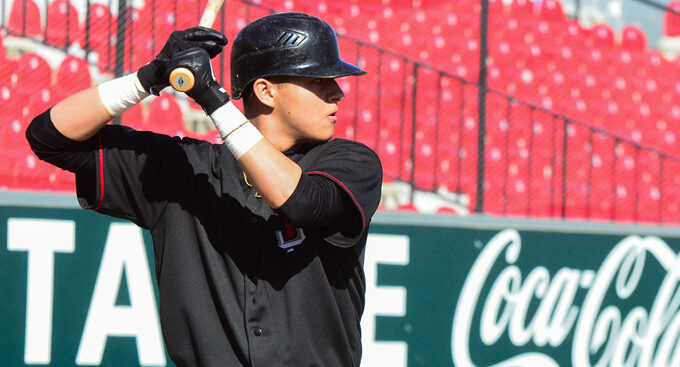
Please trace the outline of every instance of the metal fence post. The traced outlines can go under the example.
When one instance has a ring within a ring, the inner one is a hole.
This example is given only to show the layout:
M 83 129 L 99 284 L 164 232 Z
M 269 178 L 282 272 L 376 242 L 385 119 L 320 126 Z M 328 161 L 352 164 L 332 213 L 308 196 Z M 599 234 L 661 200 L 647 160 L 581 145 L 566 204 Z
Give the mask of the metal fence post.
M 480 27 L 480 48 L 479 71 L 478 108 L 478 124 L 477 147 L 477 178 L 475 212 L 480 213 L 483 211 L 484 205 L 485 148 L 486 123 L 485 119 L 486 109 L 487 78 L 486 71 L 487 46 L 488 26 L 489 0 L 481 0 Z

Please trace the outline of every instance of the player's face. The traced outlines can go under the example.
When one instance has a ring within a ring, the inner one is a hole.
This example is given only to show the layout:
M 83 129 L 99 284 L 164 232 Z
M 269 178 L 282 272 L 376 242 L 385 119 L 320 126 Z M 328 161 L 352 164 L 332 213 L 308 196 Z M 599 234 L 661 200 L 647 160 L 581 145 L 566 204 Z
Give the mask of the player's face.
M 327 141 L 333 137 L 335 124 L 337 119 L 338 102 L 344 98 L 344 94 L 334 79 L 294 77 L 284 83 L 278 84 L 277 103 L 276 113 L 286 127 L 287 132 L 296 142 L 322 142 Z

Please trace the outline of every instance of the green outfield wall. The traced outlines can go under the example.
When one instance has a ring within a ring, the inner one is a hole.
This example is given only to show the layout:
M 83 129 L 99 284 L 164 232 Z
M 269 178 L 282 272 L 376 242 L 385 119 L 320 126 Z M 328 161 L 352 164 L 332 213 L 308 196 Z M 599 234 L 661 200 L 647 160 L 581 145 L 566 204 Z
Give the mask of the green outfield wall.
M 418 215 L 402 213 L 378 213 L 374 218 L 366 251 L 367 306 L 362 321 L 365 366 L 680 366 L 680 229 L 666 227 L 468 217 Z M 172 366 L 163 346 L 158 317 L 150 235 L 134 225 L 80 209 L 71 195 L 58 195 L 0 192 L 0 364 L 4 366 Z

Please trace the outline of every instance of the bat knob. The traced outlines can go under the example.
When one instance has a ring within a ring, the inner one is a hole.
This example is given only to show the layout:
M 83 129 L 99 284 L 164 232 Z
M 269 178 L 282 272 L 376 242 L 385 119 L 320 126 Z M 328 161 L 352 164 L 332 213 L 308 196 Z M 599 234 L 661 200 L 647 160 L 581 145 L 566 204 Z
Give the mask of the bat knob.
M 186 92 L 192 89 L 195 83 L 194 75 L 190 70 L 186 68 L 181 67 L 179 68 L 175 68 L 170 74 L 169 81 L 171 86 L 176 90 L 182 92 Z

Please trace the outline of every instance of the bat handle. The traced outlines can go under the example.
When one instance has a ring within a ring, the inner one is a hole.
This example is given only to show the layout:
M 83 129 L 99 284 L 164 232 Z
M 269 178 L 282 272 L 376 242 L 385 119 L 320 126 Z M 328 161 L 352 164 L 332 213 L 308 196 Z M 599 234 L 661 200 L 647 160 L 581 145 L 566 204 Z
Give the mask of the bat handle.
M 192 89 L 195 83 L 195 78 L 191 71 L 185 68 L 177 68 L 171 71 L 169 81 L 170 85 L 176 90 L 182 92 L 186 92 Z M 225 0 L 209 0 L 199 22 L 199 26 L 208 28 L 212 26 Z
M 193 73 L 187 68 L 180 67 L 176 68 L 170 73 L 169 80 L 170 85 L 176 90 L 182 92 L 186 92 L 192 89 L 195 83 L 195 79 Z

